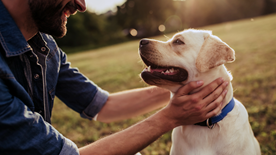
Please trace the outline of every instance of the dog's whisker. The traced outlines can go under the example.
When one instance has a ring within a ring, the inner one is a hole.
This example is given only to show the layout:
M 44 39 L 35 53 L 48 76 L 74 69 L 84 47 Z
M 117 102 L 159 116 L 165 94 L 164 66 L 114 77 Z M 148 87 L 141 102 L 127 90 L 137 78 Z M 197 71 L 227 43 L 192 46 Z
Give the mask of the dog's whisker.
M 168 41 L 170 38 L 168 36 L 164 35 L 163 35 Z

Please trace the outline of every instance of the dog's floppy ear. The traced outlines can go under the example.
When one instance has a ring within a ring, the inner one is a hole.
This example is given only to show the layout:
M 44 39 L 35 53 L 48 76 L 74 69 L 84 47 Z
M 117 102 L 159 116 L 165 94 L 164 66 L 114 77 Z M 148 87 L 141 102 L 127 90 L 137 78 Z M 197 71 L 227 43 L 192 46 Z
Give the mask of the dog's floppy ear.
M 212 35 L 207 34 L 204 36 L 205 40 L 201 48 L 197 58 L 196 61 L 196 67 L 199 72 L 205 72 L 210 69 L 226 63 L 233 62 L 235 59 L 235 51 L 225 43 L 222 41 L 217 37 Z

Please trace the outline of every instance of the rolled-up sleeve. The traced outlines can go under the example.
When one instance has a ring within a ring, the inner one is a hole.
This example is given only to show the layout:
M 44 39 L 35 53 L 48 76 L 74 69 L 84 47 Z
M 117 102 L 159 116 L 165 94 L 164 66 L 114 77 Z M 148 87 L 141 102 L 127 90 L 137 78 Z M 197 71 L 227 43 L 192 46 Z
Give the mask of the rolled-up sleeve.
M 59 76 L 56 89 L 56 96 L 62 101 L 69 107 L 79 113 L 82 117 L 90 119 L 96 116 L 97 114 L 102 108 L 106 102 L 108 98 L 109 93 L 108 92 L 103 90 L 90 80 L 82 74 L 81 74 L 77 68 L 72 68 L 70 67 L 70 63 L 66 61 L 66 56 L 67 55 L 62 52 L 61 60 L 61 64 L 59 74 Z
M 1 139 L 0 142 L 0 146 L 1 154 L 5 155 L 22 154 L 31 154 L 50 155 L 67 154 L 67 152 L 71 152 L 70 155 L 78 155 L 78 149 L 76 145 L 71 141 L 67 139 L 48 123 L 44 121 L 40 114 L 31 111 L 24 103 L 21 99 L 13 95 L 13 94 L 8 88 L 6 84 L 0 78 L 0 135 Z
M 77 147 L 75 143 L 74 143 L 69 139 L 65 138 L 65 142 L 59 155 L 79 155 L 78 147 Z
M 106 102 L 108 98 L 109 93 L 99 88 L 98 89 L 98 90 L 93 99 L 91 103 L 86 107 L 81 114 L 82 117 L 85 118 L 90 119 L 90 120 L 94 118 L 98 112 L 102 109 L 103 106 Z

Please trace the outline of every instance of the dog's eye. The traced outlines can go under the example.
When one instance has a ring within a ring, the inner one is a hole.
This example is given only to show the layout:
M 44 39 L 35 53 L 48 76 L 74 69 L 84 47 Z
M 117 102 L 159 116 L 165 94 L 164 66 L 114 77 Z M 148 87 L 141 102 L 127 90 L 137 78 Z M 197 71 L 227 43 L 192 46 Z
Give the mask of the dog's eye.
M 179 45 L 184 44 L 184 42 L 179 39 L 177 39 L 172 43 Z

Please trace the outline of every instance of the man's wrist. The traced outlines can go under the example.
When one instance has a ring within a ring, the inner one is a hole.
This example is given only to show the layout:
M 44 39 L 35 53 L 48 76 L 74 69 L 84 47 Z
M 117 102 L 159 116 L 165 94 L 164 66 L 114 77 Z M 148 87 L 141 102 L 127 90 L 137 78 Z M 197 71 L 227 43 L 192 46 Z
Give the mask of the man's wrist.
M 104 155 L 115 154 L 134 154 L 139 151 L 146 147 L 157 139 L 161 136 L 175 127 L 174 123 L 170 122 L 170 119 L 166 117 L 166 111 L 161 110 L 144 120 L 130 127 L 115 134 L 108 136 L 80 149 L 80 153 L 83 155 L 88 154 L 100 154 Z M 107 145 L 112 141 L 117 141 L 112 145 Z
M 169 118 L 166 114 L 166 109 L 164 108 L 162 109 L 147 119 L 153 119 L 156 123 L 157 126 L 159 126 L 159 128 L 163 130 L 163 133 L 165 133 L 169 131 L 178 126 L 174 120 Z

